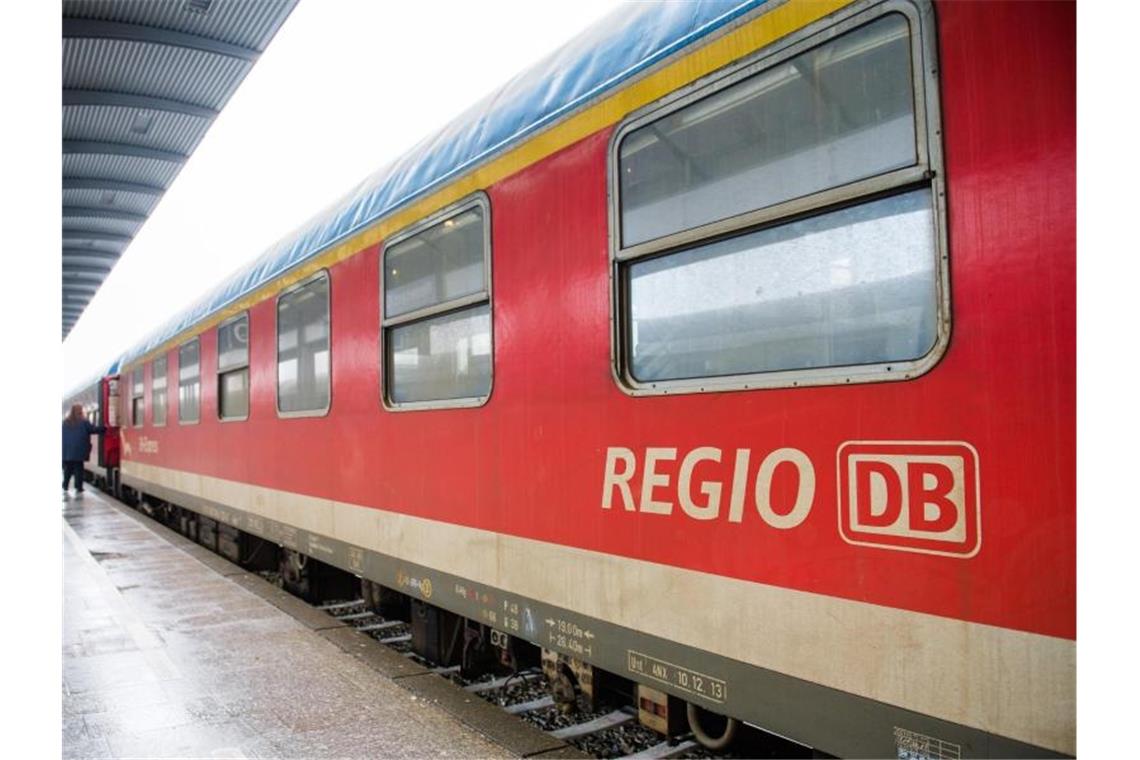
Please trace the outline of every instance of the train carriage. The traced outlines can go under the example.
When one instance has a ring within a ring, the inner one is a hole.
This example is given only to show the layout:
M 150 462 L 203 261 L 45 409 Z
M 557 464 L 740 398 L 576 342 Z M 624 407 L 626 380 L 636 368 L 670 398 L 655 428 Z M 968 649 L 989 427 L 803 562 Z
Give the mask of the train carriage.
M 743 720 L 833 755 L 933 757 L 1074 754 L 1075 740 L 1075 11 L 1066 4 L 789 1 L 627 5 L 457 119 L 122 357 L 122 483 L 140 497 L 173 504 L 501 632 L 564 660 L 616 674 L 701 714 Z

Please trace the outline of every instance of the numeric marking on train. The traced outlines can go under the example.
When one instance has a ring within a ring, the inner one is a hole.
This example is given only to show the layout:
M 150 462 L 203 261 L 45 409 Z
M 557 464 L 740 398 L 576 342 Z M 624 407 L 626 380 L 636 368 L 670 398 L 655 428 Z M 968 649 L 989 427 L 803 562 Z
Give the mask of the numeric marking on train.
M 691 694 L 699 695 L 710 701 L 722 703 L 727 699 L 727 685 L 723 680 L 651 656 L 634 650 L 627 650 L 627 668 L 632 673 L 649 678 Z

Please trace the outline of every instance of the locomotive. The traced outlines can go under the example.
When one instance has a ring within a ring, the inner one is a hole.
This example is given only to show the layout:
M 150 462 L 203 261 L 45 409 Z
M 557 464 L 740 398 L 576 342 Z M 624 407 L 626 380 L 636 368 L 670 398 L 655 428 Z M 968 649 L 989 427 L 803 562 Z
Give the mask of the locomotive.
M 398 592 L 441 620 L 486 627 L 501 646 L 536 646 L 552 672 L 571 675 L 580 690 L 607 673 L 635 684 L 644 722 L 671 733 L 684 720 L 708 746 L 721 746 L 743 721 L 833 755 L 904 757 L 1047 756 L 1075 754 L 1075 7 L 1062 3 L 946 3 L 921 0 L 746 1 L 625 5 L 365 182 L 127 353 L 85 392 L 88 405 L 119 417 L 93 473 L 127 497 L 197 522 L 218 542 L 263 541 L 277 547 L 286 582 L 302 586 L 322 564 L 357 576 L 369 597 Z

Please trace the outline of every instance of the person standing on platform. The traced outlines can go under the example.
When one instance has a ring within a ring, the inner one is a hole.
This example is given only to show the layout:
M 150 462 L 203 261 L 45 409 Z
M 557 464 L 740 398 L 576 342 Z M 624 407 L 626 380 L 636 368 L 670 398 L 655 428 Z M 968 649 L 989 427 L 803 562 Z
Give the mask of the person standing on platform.
M 63 465 L 63 491 L 66 498 L 70 479 L 74 478 L 77 496 L 82 496 L 84 488 L 84 475 L 83 466 L 91 451 L 90 435 L 106 433 L 106 427 L 93 425 L 85 418 L 81 404 L 74 404 L 63 422 L 62 443 Z

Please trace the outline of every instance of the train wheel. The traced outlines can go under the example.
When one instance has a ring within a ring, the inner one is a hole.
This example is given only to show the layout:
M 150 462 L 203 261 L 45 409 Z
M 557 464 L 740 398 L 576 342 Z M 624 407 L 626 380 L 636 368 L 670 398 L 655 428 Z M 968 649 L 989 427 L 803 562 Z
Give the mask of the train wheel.
M 687 706 L 687 717 L 689 727 L 697 741 L 706 748 L 717 751 L 727 748 L 734 741 L 739 729 L 739 722 L 735 719 L 713 713 L 690 702 Z
M 307 555 L 288 549 L 283 549 L 280 556 L 280 583 L 283 588 L 304 599 L 308 599 L 311 589 L 309 568 Z
M 558 667 L 554 679 L 550 682 L 549 687 L 552 699 L 563 714 L 568 714 L 576 711 L 578 707 L 577 703 L 579 690 L 577 684 L 577 680 L 569 667 L 563 663 Z

